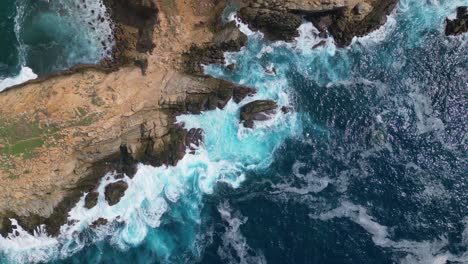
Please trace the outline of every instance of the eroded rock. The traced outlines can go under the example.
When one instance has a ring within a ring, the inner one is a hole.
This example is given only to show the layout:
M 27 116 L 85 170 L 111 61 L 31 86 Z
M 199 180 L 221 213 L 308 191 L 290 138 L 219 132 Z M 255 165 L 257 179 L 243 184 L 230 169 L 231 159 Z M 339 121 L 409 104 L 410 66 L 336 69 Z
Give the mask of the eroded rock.
M 99 193 L 95 191 L 92 191 L 87 194 L 85 198 L 85 203 L 84 207 L 88 209 L 90 209 L 96 206 L 97 205 Z
M 277 110 L 278 106 L 276 102 L 269 100 L 258 100 L 247 104 L 240 108 L 240 119 L 244 126 L 248 128 L 253 128 L 254 121 L 265 121 L 271 119 L 271 116 L 275 114 Z
M 209 43 L 203 46 L 192 45 L 188 52 L 184 53 L 185 61 L 185 72 L 192 74 L 203 74 L 203 65 L 216 64 L 224 64 L 224 52 L 231 51 L 229 52 L 239 51 L 244 46 L 247 41 L 247 36 L 241 32 L 234 21 L 225 24 L 215 35 L 211 43 Z
M 358 36 L 362 36 L 376 29 L 386 22 L 386 17 L 394 8 L 398 0 L 348 0 L 350 1 L 338 0 L 323 1 L 319 0 L 256 0 L 252 1 L 241 1 L 243 4 L 238 16 L 253 29 L 262 31 L 269 40 L 281 40 L 290 41 L 294 39 L 298 34 L 297 28 L 303 23 L 304 18 L 312 22 L 321 32 L 320 37 L 327 37 L 327 32 L 331 32 L 337 45 L 341 47 L 349 45 L 354 37 Z
M 91 225 L 89 226 L 94 229 L 104 225 L 107 225 L 108 224 L 108 220 L 104 218 L 98 218 L 97 220 L 93 221 Z
M 109 205 L 112 206 L 118 203 L 123 196 L 125 195 L 125 191 L 128 189 L 128 185 L 126 182 L 122 181 L 118 181 L 113 183 L 108 184 L 105 188 L 105 198 Z
M 457 13 L 456 18 L 452 20 L 447 18 L 446 21 L 446 26 L 445 33 L 447 36 L 452 35 L 459 35 L 468 32 L 468 6 L 457 7 Z

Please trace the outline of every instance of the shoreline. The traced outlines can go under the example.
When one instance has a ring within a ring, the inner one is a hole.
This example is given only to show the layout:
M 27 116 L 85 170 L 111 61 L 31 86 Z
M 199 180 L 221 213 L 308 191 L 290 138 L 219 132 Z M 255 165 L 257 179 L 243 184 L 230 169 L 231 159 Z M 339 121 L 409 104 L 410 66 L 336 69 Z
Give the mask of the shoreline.
M 0 108 L 6 114 L 0 121 L 0 129 L 30 131 L 35 133 L 20 133 L 21 142 L 31 142 L 35 144 L 31 149 L 26 148 L 20 153 L 9 152 L 18 135 L 12 135 L 4 142 L 0 141 L 0 154 L 7 153 L 6 162 L 0 158 L 0 185 L 11 186 L 8 190 L 0 188 L 0 229 L 2 236 L 13 229 L 5 221 L 14 217 L 25 230 L 31 232 L 41 224 L 47 224 L 49 235 L 57 235 L 62 224 L 66 223 L 68 213 L 84 192 L 92 193 L 105 173 L 114 170 L 131 173 L 135 164 L 141 162 L 157 166 L 174 165 L 185 155 L 185 150 L 193 143 L 200 142 L 199 132 L 186 130 L 175 124 L 175 117 L 181 113 L 197 114 L 203 111 L 223 108 L 231 98 L 238 101 L 254 93 L 253 89 L 204 75 L 201 69 L 200 64 L 223 63 L 225 51 L 237 51 L 245 45 L 246 39 L 235 26 L 219 24 L 219 16 L 227 5 L 227 1 L 206 1 L 206 6 L 177 0 L 173 6 L 146 6 L 129 17 L 122 17 L 120 11 L 127 11 L 129 7 L 118 0 L 107 0 L 115 5 L 109 9 L 116 25 L 115 67 L 108 68 L 97 65 L 77 65 L 67 70 L 43 76 L 19 85 L 7 88 L 0 95 Z M 30 168 L 31 172 L 25 173 L 22 168 Z M 130 6 L 140 2 L 132 0 Z M 161 3 L 149 1 L 155 5 Z M 142 17 L 150 20 L 141 21 Z

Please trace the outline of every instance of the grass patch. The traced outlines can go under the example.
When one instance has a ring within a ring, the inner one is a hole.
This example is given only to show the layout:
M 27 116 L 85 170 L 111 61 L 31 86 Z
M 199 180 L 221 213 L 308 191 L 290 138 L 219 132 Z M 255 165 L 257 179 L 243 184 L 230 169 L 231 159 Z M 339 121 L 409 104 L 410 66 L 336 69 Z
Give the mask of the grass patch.
M 100 107 L 104 105 L 105 103 L 103 99 L 97 96 L 93 96 L 91 100 L 91 102 L 92 104 L 97 106 Z
M 82 117 L 77 121 L 72 124 L 72 126 L 88 126 L 94 123 L 98 119 L 99 115 L 96 113 L 92 113 L 92 114 L 85 116 Z
M 60 138 L 59 128 L 53 126 L 43 127 L 37 122 L 30 122 L 22 118 L 10 120 L 0 119 L 0 159 L 4 161 L 0 161 L 0 169 L 4 171 L 8 171 L 14 168 L 12 164 L 8 161 L 10 156 L 22 157 L 24 159 L 32 159 L 35 155 L 35 149 L 42 147 L 48 138 L 54 137 L 55 139 Z

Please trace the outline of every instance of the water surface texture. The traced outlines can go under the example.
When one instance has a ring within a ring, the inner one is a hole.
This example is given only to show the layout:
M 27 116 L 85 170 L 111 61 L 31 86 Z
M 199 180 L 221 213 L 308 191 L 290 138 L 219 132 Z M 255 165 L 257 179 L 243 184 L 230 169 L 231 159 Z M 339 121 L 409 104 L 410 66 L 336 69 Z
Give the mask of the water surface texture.
M 39 75 L 43 75 L 67 69 L 78 64 L 97 64 L 102 59 L 110 56 L 113 43 L 113 39 L 110 21 L 107 17 L 106 10 L 101 0 L 87 0 L 83 1 L 67 0 L 52 1 L 46 0 L 3 0 L 0 4 L 0 34 L 1 38 L 0 49 L 0 91 L 10 86 L 35 78 Z
M 301 26 L 301 36 L 292 44 L 266 42 L 260 34 L 249 33 L 249 44 L 239 53 L 227 54 L 228 63 L 237 62 L 237 70 L 233 73 L 220 66 L 205 67 L 208 74 L 258 88 L 257 95 L 240 104 L 257 99 L 274 99 L 282 106 L 292 105 L 296 111 L 285 114 L 280 111 L 271 121 L 256 124 L 253 130 L 243 128 L 239 123 L 239 106 L 231 101 L 225 109 L 206 112 L 198 116 L 181 116 L 177 119 L 188 128 L 199 127 L 205 130 L 205 144 L 194 154 L 187 154 L 176 167 L 156 168 L 141 165 L 134 179 L 125 178 L 130 187 L 118 205 L 109 208 L 102 195 L 105 184 L 115 181 L 112 174 L 101 184 L 98 206 L 90 210 L 84 209 L 83 200 L 71 211 L 71 218 L 79 221 L 71 226 L 64 226 L 60 238 L 50 238 L 40 229 L 34 237 L 21 230 L 7 239 L 0 238 L 1 261 L 8 263 L 37 262 L 66 263 L 419 263 L 468 263 L 468 158 L 467 154 L 468 108 L 468 56 L 467 37 L 444 37 L 444 18 L 455 12 L 456 6 L 468 3 L 461 0 L 422 1 L 418 0 L 403 0 L 385 26 L 368 36 L 355 40 L 350 48 L 337 49 L 329 38 L 325 46 L 312 49 L 321 40 L 314 37 L 314 28 L 309 22 Z M 100 216 L 115 222 L 94 232 L 85 228 Z M 274 77 L 265 73 L 264 68 L 274 66 L 278 74 Z

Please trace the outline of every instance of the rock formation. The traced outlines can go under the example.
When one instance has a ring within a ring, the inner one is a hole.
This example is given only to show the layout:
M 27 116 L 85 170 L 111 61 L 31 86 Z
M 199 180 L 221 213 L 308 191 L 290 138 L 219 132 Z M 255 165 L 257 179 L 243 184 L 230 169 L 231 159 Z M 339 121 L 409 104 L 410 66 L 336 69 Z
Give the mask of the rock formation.
M 85 205 L 89 209 L 97 204 L 98 196 L 95 190 L 101 178 L 108 172 L 116 172 L 120 177 L 132 177 L 136 171 L 135 164 L 139 162 L 155 165 L 175 165 L 188 150 L 193 151 L 203 140 L 203 131 L 196 129 L 188 131 L 174 121 L 178 114 L 193 114 L 224 107 L 231 98 L 237 102 L 254 93 L 253 89 L 203 75 L 202 64 L 224 63 L 223 51 L 235 51 L 245 44 L 247 38 L 236 27 L 234 23 L 224 24 L 218 20 L 226 2 L 221 0 L 181 0 L 167 1 L 145 0 L 105 0 L 115 24 L 116 44 L 113 61 L 104 61 L 101 66 L 77 67 L 65 72 L 42 78 L 0 93 L 0 234 L 4 235 L 12 229 L 9 218 L 15 218 L 24 229 L 30 231 L 45 223 L 49 235 L 57 235 L 61 225 L 67 222 L 68 212 L 86 192 Z M 341 1 L 327 1 L 316 6 L 305 4 L 319 1 L 256 0 L 242 6 L 241 15 L 254 28 L 265 30 L 268 36 L 290 39 L 303 17 L 311 15 L 316 24 L 324 23 L 342 45 L 349 42 L 349 36 L 363 34 L 381 22 L 395 0 L 381 2 L 374 0 L 359 1 L 369 5 L 342 7 Z M 257 101 L 243 106 L 241 118 L 246 126 L 252 127 L 255 120 L 264 120 L 277 108 L 276 103 L 269 101 Z M 119 181 L 117 186 L 110 185 L 106 190 L 106 199 L 109 204 L 117 203 L 125 190 L 124 181 Z M 374 25 L 360 29 L 359 23 Z M 102 220 L 92 224 L 98 226 L 107 222 Z M 264 21 L 275 23 L 279 28 L 272 27 Z M 247 20 L 245 13 L 253 12 Z M 280 3 L 278 8 L 269 3 Z M 264 12 L 273 14 L 264 18 Z M 345 32 L 341 38 L 337 32 Z
M 302 24 L 303 19 L 312 21 L 318 29 L 322 31 L 322 36 L 325 36 L 329 31 L 333 36 L 338 46 L 346 46 L 350 44 L 354 36 L 362 36 L 376 29 L 386 22 L 386 17 L 394 8 L 398 0 L 332 0 L 328 1 L 314 0 L 309 1 L 301 0 L 261 0 L 245 1 L 239 0 L 241 5 L 239 16 L 243 21 L 249 24 L 252 29 L 262 31 L 266 37 L 272 40 L 284 40 L 289 41 L 298 36 L 297 28 Z
M 265 121 L 270 119 L 272 115 L 276 113 L 278 106 L 276 102 L 269 100 L 258 100 L 249 103 L 241 107 L 240 112 L 240 119 L 244 126 L 248 128 L 253 128 L 254 121 Z
M 255 91 L 251 88 L 239 86 L 229 82 L 212 78 L 199 73 L 195 76 L 184 73 L 187 61 L 182 55 L 194 44 L 201 46 L 211 42 L 220 49 L 234 50 L 242 45 L 232 40 L 241 39 L 246 40 L 232 25 L 210 29 L 209 25 L 215 24 L 213 10 L 223 10 L 223 3 L 206 0 L 207 4 L 202 6 L 196 1 L 190 4 L 182 1 L 175 1 L 173 6 L 161 6 L 155 2 L 142 0 L 128 1 L 115 0 L 111 5 L 112 15 L 116 20 L 117 42 L 115 59 L 120 68 L 110 72 L 94 67 L 80 67 L 59 75 L 50 76 L 8 90 L 0 94 L 0 233 L 4 235 L 11 229 L 9 218 L 14 218 L 27 230 L 31 231 L 41 224 L 46 224 L 48 234 L 56 235 L 61 225 L 66 223 L 68 213 L 85 191 L 89 193 L 85 199 L 86 207 L 91 208 L 97 203 L 97 195 L 94 191 L 101 178 L 108 172 L 124 173 L 131 177 L 135 172 L 135 163 L 140 162 L 156 165 L 175 165 L 183 156 L 187 148 L 191 149 L 202 142 L 203 133 L 199 130 L 187 131 L 175 122 L 175 116 L 184 113 L 195 114 L 218 107 L 222 108 L 232 98 L 238 102 Z M 136 60 L 147 61 L 146 75 L 142 76 L 139 69 L 132 66 Z M 222 32 L 213 43 L 214 32 Z M 160 24 L 154 30 L 155 16 Z M 127 17 L 119 13 L 128 10 Z M 197 26 L 201 20 L 205 26 Z M 145 32 L 151 26 L 151 32 Z M 152 44 L 148 44 L 148 35 Z
M 108 184 L 105 188 L 105 198 L 109 205 L 112 206 L 118 203 L 123 196 L 124 196 L 125 192 L 128 188 L 128 184 L 126 182 L 122 181 L 118 181 L 113 183 Z
M 447 18 L 446 21 L 446 26 L 445 33 L 447 36 L 450 35 L 459 35 L 468 32 L 468 6 L 457 7 L 457 13 L 456 18 L 452 20 Z

